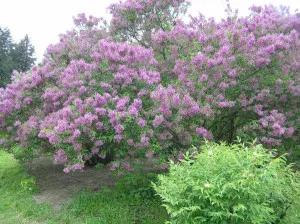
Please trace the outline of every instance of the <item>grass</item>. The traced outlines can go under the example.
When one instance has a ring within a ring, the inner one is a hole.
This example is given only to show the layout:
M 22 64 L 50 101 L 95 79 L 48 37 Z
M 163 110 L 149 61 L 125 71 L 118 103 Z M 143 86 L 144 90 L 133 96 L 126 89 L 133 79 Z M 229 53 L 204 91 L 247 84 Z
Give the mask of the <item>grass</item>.
M 73 200 L 59 211 L 54 210 L 50 205 L 44 204 L 38 204 L 34 201 L 33 196 L 36 189 L 34 185 L 34 178 L 25 173 L 23 167 L 14 159 L 12 155 L 0 150 L 0 223 L 7 224 L 29 224 L 39 223 L 58 224 L 62 223 L 66 224 L 71 223 L 102 224 L 155 224 L 164 223 L 168 216 L 164 208 L 160 206 L 160 201 L 157 197 L 153 196 L 153 191 L 149 186 L 149 180 L 144 177 L 130 175 L 120 180 L 115 190 L 105 189 L 100 193 L 94 193 L 87 190 L 83 190 L 74 195 Z

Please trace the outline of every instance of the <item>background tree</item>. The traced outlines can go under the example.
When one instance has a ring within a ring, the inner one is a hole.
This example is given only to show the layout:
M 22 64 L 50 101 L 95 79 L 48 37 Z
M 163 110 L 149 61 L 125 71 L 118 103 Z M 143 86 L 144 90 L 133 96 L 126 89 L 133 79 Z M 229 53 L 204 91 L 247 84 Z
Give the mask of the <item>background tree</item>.
M 14 44 L 14 47 L 12 51 L 12 56 L 14 67 L 14 69 L 20 72 L 24 72 L 30 69 L 34 64 L 36 59 L 34 56 L 35 51 L 34 47 L 31 43 L 29 38 L 27 34 L 26 34 L 24 38 L 17 44 Z
M 7 83 L 9 82 L 9 78 L 11 73 L 13 69 L 13 65 L 11 55 L 10 56 L 13 42 L 12 39 L 9 29 L 5 28 L 3 30 L 0 26 L 0 87 L 2 87 Z
M 36 59 L 34 56 L 35 51 L 33 46 L 30 41 L 30 40 L 27 34 L 19 43 L 14 43 L 14 42 L 11 36 L 10 30 L 7 28 L 2 29 L 0 26 L 0 87 L 4 87 L 10 82 L 10 78 L 13 70 L 17 70 L 19 72 L 24 72 L 30 69 L 34 64 Z

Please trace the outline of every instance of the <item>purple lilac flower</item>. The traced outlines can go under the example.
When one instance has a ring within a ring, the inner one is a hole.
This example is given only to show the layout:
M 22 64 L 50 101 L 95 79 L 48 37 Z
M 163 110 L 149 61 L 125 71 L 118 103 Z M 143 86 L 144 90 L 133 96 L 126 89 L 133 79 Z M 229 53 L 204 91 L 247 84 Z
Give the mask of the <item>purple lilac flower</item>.
M 208 139 L 212 139 L 212 137 L 213 137 L 211 132 L 206 129 L 202 127 L 200 128 L 196 128 L 196 132 L 198 135 L 202 135 L 204 138 Z
M 153 119 L 153 123 L 152 123 L 154 127 L 158 127 L 163 121 L 164 119 L 162 115 L 156 115 L 154 121 Z
M 57 163 L 62 163 L 66 162 L 67 158 L 65 151 L 61 149 L 57 150 L 54 156 L 54 158 Z
M 153 157 L 154 153 L 153 151 L 147 151 L 145 154 L 146 158 L 151 159 Z
M 104 154 L 98 154 L 98 155 L 101 159 L 105 159 L 106 157 L 106 155 Z
M 208 78 L 209 77 L 205 74 L 202 74 L 200 77 L 200 82 L 206 82 Z
M 177 156 L 178 161 L 179 160 L 183 160 L 184 158 L 184 154 L 181 152 L 179 152 Z
M 140 127 L 144 127 L 146 124 L 147 123 L 146 120 L 145 120 L 142 118 L 138 118 L 138 122 L 137 122 Z
M 14 124 L 14 127 L 17 127 L 21 125 L 21 123 L 18 119 Z
M 80 130 L 76 129 L 74 132 L 73 136 L 75 137 L 75 138 L 80 136 L 81 134 Z
M 72 172 L 73 171 L 80 170 L 84 168 L 84 164 L 80 163 L 77 163 L 75 164 L 71 167 Z
M 130 156 L 134 156 L 134 155 L 136 152 L 136 150 L 129 150 L 128 153 Z
M 120 167 L 120 163 L 118 162 L 114 162 L 110 164 L 109 167 L 110 170 L 113 171 Z

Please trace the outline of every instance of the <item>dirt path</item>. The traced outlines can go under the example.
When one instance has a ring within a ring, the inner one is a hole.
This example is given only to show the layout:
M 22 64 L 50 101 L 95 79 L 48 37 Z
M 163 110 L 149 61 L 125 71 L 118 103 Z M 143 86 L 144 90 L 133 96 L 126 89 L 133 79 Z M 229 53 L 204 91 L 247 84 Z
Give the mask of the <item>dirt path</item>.
M 103 187 L 112 187 L 117 179 L 108 169 L 104 168 L 87 167 L 84 170 L 67 174 L 63 172 L 63 165 L 58 164 L 54 164 L 51 157 L 42 157 L 34 160 L 28 169 L 30 174 L 36 177 L 36 182 L 41 192 L 34 196 L 35 200 L 39 203 L 48 203 L 54 206 L 54 208 L 58 209 L 65 205 L 74 193 L 84 188 L 87 188 L 93 190 L 99 190 Z
M 48 203 L 52 205 L 55 209 L 59 209 L 69 201 L 74 193 L 84 188 L 89 189 L 93 191 L 97 191 L 104 187 L 113 187 L 117 179 L 117 177 L 110 172 L 107 168 L 103 168 L 87 167 L 81 171 L 72 172 L 67 174 L 63 172 L 63 165 L 58 164 L 54 164 L 52 157 L 39 157 L 41 158 L 34 159 L 32 163 L 27 167 L 30 174 L 36 177 L 36 182 L 40 190 L 40 192 L 34 196 L 35 200 L 39 203 Z M 147 172 L 160 170 L 157 168 L 155 168 L 153 161 L 144 161 L 142 167 Z

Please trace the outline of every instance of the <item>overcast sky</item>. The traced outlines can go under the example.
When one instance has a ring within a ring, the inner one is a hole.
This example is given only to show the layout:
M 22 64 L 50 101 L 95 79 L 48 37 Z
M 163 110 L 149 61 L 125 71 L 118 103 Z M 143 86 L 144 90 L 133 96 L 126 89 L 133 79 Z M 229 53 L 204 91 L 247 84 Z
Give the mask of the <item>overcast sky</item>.
M 72 17 L 83 12 L 88 15 L 92 15 L 99 17 L 109 18 L 106 9 L 109 4 L 119 2 L 118 0 L 45 0 L 0 0 L 0 27 L 2 28 L 6 27 L 10 29 L 13 39 L 17 41 L 24 37 L 28 33 L 32 43 L 35 47 L 38 62 L 41 61 L 43 55 L 48 45 L 58 42 L 58 35 L 67 31 L 73 28 L 73 24 Z M 195 15 L 199 12 L 203 13 L 206 17 L 213 17 L 220 18 L 225 16 L 226 0 L 191 0 L 192 4 L 189 11 L 190 14 Z M 241 15 L 246 15 L 249 7 L 254 4 L 257 5 L 262 5 L 271 3 L 275 5 L 289 5 L 293 11 L 300 6 L 300 0 L 230 0 L 232 8 L 238 8 Z

